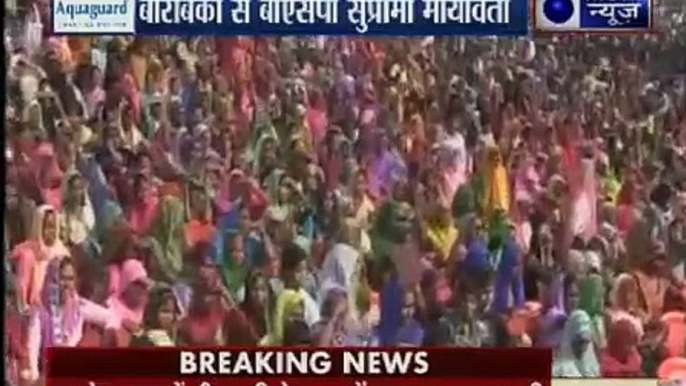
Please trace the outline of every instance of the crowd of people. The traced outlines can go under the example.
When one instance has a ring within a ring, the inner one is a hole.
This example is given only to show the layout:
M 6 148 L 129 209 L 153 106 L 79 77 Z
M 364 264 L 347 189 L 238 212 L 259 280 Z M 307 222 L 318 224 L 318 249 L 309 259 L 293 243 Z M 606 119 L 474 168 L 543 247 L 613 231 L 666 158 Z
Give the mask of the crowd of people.
M 6 18 L 6 52 L 5 367 L 8 385 L 33 385 L 43 380 L 45 347 L 371 346 L 544 347 L 554 350 L 553 377 L 686 377 L 686 286 L 686 32 L 681 11 L 662 18 L 660 35 L 517 38 L 428 37 L 423 39 L 210 37 L 50 37 L 49 2 L 35 0 Z

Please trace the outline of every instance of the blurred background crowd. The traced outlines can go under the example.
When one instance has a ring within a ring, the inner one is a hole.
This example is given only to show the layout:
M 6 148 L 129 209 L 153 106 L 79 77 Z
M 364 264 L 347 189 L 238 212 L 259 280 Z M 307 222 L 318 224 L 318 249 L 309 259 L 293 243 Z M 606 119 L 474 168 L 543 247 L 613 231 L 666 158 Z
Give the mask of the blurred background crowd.
M 655 18 L 661 33 L 629 36 L 565 36 L 530 38 L 429 37 L 425 39 L 212 37 L 53 37 L 47 0 L 6 2 L 5 31 L 6 106 L 5 113 L 5 365 L 7 385 L 32 385 L 43 382 L 45 347 L 236 346 L 361 346 L 552 347 L 554 377 L 686 377 L 686 287 L 686 14 L 677 2 L 662 7 Z

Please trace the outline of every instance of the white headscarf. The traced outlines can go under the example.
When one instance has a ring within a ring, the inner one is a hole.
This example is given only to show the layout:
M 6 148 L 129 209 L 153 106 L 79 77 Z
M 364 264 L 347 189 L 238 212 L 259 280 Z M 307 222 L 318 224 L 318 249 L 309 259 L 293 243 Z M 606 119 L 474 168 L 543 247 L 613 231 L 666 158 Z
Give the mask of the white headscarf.
M 600 367 L 596 356 L 591 337 L 592 321 L 588 314 L 585 311 L 577 310 L 571 313 L 565 324 L 563 335 L 560 345 L 555 354 L 553 364 L 553 377 L 568 378 L 594 378 L 600 376 Z M 576 357 L 572 344 L 579 335 L 587 337 L 590 343 L 580 357 Z
M 60 239 L 60 232 L 59 215 L 55 208 L 49 205 L 43 205 L 37 208 L 37 213 L 36 218 L 33 223 L 34 227 L 34 236 L 39 248 L 43 255 L 47 260 L 60 259 L 69 256 L 70 252 L 64 245 Z M 53 213 L 56 217 L 56 230 L 57 236 L 54 242 L 50 245 L 46 245 L 43 239 L 43 227 L 45 219 L 48 213 Z

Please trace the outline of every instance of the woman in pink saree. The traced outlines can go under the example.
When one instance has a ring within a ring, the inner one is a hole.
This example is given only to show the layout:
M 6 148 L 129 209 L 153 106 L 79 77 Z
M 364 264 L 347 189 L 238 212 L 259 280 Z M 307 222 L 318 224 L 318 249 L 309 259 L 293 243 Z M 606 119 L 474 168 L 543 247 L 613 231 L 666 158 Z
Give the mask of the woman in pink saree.
M 39 361 L 42 356 L 42 349 L 53 347 L 76 347 L 84 336 L 84 323 L 91 323 L 106 329 L 118 329 L 118 321 L 114 314 L 107 309 L 79 296 L 76 287 L 76 269 L 73 262 L 69 259 L 64 259 L 60 261 L 52 261 L 48 267 L 44 287 L 42 291 L 42 305 L 34 309 L 30 317 L 27 340 L 28 362 L 28 368 L 23 373 L 23 378 L 27 380 L 36 380 L 39 375 Z
M 53 145 L 47 143 L 43 143 L 36 148 L 33 155 L 32 160 L 30 164 L 31 170 L 34 173 L 37 185 L 41 192 L 43 201 L 57 210 L 60 210 L 62 205 L 62 199 L 61 195 L 62 187 L 63 173 L 59 166 Z
M 117 347 L 128 347 L 133 333 L 139 330 L 143 319 L 143 315 L 147 304 L 149 291 L 152 285 L 152 283 L 142 262 L 135 259 L 128 259 L 121 266 L 119 272 L 119 285 L 116 293 L 111 294 L 107 301 L 107 305 L 122 328 L 119 329 L 115 335 L 113 345 Z
M 327 127 L 329 125 L 326 106 L 324 98 L 320 90 L 313 90 L 309 95 L 309 105 L 307 108 L 305 115 L 306 125 L 309 130 L 310 141 L 315 149 L 318 149 L 326 134 Z
M 573 236 L 580 236 L 585 240 L 590 240 L 597 232 L 597 205 L 598 201 L 597 192 L 597 184 L 595 176 L 595 164 L 593 160 L 589 159 L 582 159 L 581 166 L 580 177 L 578 181 L 571 181 L 571 200 L 570 225 Z
M 34 230 L 33 236 L 25 242 L 17 246 L 12 252 L 11 257 L 14 263 L 18 278 L 19 295 L 22 303 L 28 306 L 40 305 L 41 301 L 41 295 L 48 266 L 53 261 L 67 257 L 71 254 L 59 238 L 60 232 L 59 228 L 58 213 L 53 207 L 46 205 L 38 207 L 36 216 L 33 222 Z

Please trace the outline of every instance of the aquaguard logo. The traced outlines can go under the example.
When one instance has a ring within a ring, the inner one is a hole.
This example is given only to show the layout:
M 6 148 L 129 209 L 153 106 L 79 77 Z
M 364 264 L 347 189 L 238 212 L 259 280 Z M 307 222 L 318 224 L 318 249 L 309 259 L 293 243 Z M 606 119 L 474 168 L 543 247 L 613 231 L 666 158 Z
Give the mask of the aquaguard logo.
M 134 0 L 53 0 L 52 8 L 53 12 L 53 31 L 58 34 L 131 34 L 135 32 L 135 5 Z

